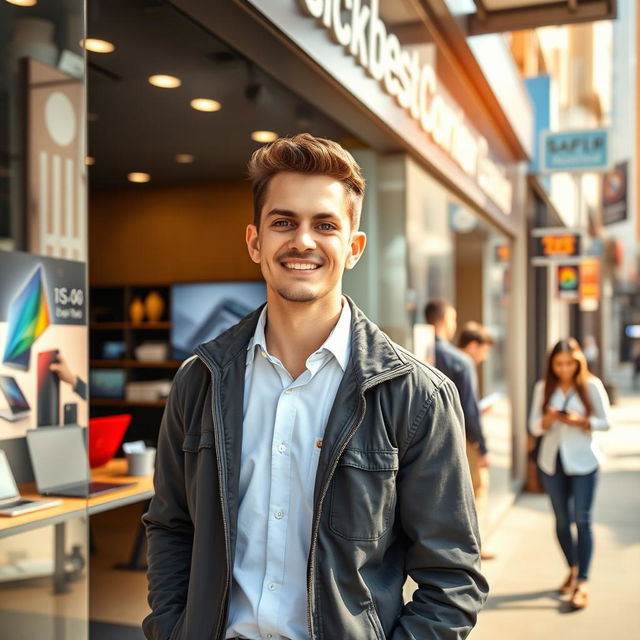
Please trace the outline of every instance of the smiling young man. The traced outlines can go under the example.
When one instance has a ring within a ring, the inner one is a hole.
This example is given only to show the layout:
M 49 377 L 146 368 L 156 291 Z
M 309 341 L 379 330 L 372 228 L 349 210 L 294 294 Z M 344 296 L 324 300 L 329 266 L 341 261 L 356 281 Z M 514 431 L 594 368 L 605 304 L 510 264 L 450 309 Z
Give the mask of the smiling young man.
M 365 235 L 357 230 L 365 184 L 359 167 L 349 153 L 333 142 L 303 134 L 275 141 L 254 153 L 249 166 L 254 196 L 254 220 L 245 233 L 249 255 L 260 266 L 267 285 L 267 303 L 217 339 L 200 346 L 176 376 L 160 430 L 154 497 L 144 518 L 148 540 L 150 615 L 142 623 L 146 637 L 153 640 L 224 640 L 229 638 L 297 640 L 463 639 L 470 633 L 488 589 L 478 569 L 478 538 L 472 491 L 464 456 L 464 431 L 458 396 L 451 382 L 392 342 L 341 291 L 342 272 L 355 266 L 365 247 Z M 401 593 L 407 574 L 418 584 L 412 600 L 404 605 Z

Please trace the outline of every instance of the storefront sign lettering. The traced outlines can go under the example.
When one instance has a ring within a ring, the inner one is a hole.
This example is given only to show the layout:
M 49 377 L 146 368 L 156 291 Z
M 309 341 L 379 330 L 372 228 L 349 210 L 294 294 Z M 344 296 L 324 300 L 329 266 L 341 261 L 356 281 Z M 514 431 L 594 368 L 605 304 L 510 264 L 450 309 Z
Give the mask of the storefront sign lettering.
M 441 92 L 434 67 L 420 60 L 418 52 L 402 47 L 397 36 L 388 32 L 386 26 L 379 16 L 379 0 L 372 0 L 366 5 L 363 0 L 302 0 L 301 5 L 308 15 L 319 20 L 335 42 L 344 47 L 359 65 L 373 78 L 379 82 L 384 89 L 419 125 L 466 173 L 476 180 L 481 189 L 492 199 L 505 214 L 510 214 L 512 205 L 512 186 L 503 167 L 490 157 L 487 140 L 473 131 L 466 121 L 463 111 Z

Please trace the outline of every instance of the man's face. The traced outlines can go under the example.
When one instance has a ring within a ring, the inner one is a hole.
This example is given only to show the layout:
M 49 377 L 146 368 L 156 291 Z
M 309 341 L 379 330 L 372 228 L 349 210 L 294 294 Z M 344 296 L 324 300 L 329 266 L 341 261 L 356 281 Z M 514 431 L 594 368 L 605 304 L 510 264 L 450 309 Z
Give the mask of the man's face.
M 480 365 L 487 359 L 491 345 L 488 343 L 480 343 L 474 340 L 466 345 L 463 350 L 472 357 L 476 365 Z
M 455 335 L 457 328 L 457 314 L 456 310 L 452 307 L 447 307 L 444 318 L 447 340 L 451 341 Z
M 283 299 L 291 302 L 308 303 L 341 294 L 341 281 L 344 270 L 353 268 L 365 247 L 365 234 L 351 229 L 345 189 L 342 183 L 329 176 L 288 172 L 282 172 L 274 176 L 269 183 L 261 213 L 259 230 L 252 224 L 247 227 L 246 241 L 251 259 L 260 266 L 269 291 Z
M 488 358 L 490 349 L 492 345 L 489 342 L 485 342 L 478 346 L 477 359 L 477 364 L 481 364 Z

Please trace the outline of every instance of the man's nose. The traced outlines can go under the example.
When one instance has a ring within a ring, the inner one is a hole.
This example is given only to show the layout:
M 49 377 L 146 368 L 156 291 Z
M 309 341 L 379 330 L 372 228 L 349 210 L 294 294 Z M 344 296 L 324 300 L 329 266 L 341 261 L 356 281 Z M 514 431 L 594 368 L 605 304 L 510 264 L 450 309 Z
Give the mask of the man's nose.
M 310 229 L 301 225 L 297 229 L 290 243 L 291 247 L 300 251 L 315 249 L 316 244 Z

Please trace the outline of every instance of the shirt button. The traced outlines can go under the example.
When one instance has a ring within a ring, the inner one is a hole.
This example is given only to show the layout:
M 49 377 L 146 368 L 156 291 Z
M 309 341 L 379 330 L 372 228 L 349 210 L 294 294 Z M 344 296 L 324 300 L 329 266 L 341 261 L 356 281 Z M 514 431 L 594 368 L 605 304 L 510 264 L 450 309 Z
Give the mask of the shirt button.
M 260 349 L 262 350 L 260 352 L 262 357 L 266 359 L 267 357 L 267 355 L 264 350 Z
M 275 518 L 279 520 L 283 518 L 284 516 L 284 512 L 280 510 L 279 510 L 275 512 Z
M 271 583 L 268 585 L 268 589 L 271 591 L 275 591 L 277 589 L 277 585 L 275 583 Z
M 291 394 L 293 391 L 293 389 L 291 388 L 289 388 L 285 390 L 286 395 L 287 394 Z
M 271 638 L 274 636 L 270 633 L 267 633 L 266 636 L 267 638 Z
M 286 452 L 287 448 L 285 444 L 280 444 L 277 449 L 279 453 L 283 453 Z

